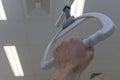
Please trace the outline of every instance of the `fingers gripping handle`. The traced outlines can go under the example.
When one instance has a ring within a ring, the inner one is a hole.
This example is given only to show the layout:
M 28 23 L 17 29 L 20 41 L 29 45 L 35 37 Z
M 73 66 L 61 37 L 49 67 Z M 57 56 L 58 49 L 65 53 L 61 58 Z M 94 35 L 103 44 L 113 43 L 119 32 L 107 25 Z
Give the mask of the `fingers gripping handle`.
M 103 26 L 103 28 L 99 30 L 95 33 L 91 35 L 87 38 L 83 40 L 83 45 L 84 43 L 85 47 L 89 47 L 90 46 L 95 45 L 101 41 L 109 37 L 114 31 L 116 26 L 115 25 L 110 18 L 100 13 L 93 12 L 95 13 L 87 13 L 83 15 L 76 19 L 74 23 L 69 26 L 64 30 L 60 30 L 51 41 L 48 46 L 43 57 L 41 64 L 41 68 L 46 69 L 51 67 L 52 65 L 53 67 L 54 62 L 54 58 L 53 58 L 49 60 L 50 53 L 52 48 L 53 48 L 55 43 L 57 40 L 58 39 L 62 36 L 67 32 L 74 28 L 75 27 L 82 22 L 86 20 L 83 19 L 94 18 L 98 19 L 102 24 Z

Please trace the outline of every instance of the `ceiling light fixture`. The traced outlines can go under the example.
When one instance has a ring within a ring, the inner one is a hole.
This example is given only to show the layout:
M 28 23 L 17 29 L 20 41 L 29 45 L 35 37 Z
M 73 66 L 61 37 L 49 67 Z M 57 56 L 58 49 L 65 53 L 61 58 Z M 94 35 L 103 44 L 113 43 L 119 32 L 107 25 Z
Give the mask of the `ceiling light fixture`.
M 21 65 L 17 51 L 16 47 L 14 46 L 4 46 L 4 51 L 5 49 L 6 55 L 7 57 L 13 72 L 16 77 L 23 76 L 24 76 L 24 73 Z
M 2 0 L 0 0 L 0 20 L 7 20 L 7 19 L 4 8 L 2 2 Z
M 72 5 L 71 8 L 71 15 L 75 17 L 77 17 L 83 14 L 84 7 L 85 3 L 85 0 L 75 0 Z

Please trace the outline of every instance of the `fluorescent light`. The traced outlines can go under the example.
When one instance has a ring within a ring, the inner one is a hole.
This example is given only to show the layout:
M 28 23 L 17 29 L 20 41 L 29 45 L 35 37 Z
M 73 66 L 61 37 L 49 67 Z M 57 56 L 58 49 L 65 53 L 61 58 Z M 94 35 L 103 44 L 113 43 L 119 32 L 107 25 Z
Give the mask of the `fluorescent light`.
M 7 19 L 4 8 L 2 2 L 2 0 L 0 0 L 0 20 L 7 20 Z
M 83 14 L 84 7 L 85 3 L 85 0 L 75 0 L 72 5 L 71 8 L 71 15 L 75 17 L 77 17 Z
M 5 51 L 9 62 L 13 72 L 16 77 L 19 76 L 24 76 L 24 73 L 20 62 L 19 57 L 17 53 L 16 47 L 14 46 L 4 46 L 4 49 Z

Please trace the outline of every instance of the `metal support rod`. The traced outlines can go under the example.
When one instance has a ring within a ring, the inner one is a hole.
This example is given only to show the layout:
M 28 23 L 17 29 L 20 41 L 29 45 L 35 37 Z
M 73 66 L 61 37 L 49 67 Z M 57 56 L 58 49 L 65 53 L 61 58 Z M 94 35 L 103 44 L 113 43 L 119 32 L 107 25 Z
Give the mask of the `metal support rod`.
M 55 25 L 57 27 L 61 26 L 60 25 L 63 21 L 65 17 L 65 13 L 63 12 L 62 12 L 57 21 Z M 65 5 L 70 7 L 71 7 L 71 6 L 74 1 L 75 0 L 69 0 L 67 4 Z
M 71 17 L 70 11 L 70 7 L 66 6 L 65 7 L 63 10 L 66 15 L 66 20 Z

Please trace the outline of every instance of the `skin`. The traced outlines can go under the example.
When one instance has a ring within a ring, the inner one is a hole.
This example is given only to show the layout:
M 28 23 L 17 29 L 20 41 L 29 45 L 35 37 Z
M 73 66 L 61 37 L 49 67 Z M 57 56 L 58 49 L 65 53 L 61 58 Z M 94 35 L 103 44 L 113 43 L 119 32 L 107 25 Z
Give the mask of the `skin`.
M 80 76 L 82 73 L 86 68 L 89 64 L 93 58 L 94 56 L 94 49 L 93 47 L 85 48 L 82 42 L 83 39 L 79 37 L 72 37 L 71 39 L 67 39 L 63 41 L 61 41 L 63 42 L 59 44 L 54 51 L 55 67 L 56 70 L 55 71 L 51 79 L 52 80 L 79 80 Z

